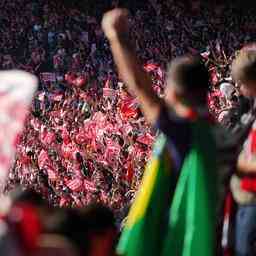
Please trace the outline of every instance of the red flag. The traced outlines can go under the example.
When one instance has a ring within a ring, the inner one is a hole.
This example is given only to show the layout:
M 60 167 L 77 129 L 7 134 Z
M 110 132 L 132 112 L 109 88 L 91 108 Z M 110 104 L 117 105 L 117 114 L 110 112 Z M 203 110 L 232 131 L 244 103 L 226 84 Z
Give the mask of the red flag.
M 133 129 L 133 128 L 130 123 L 127 123 L 123 125 L 122 130 L 124 134 L 129 134 Z
M 48 175 L 48 179 L 54 181 L 56 181 L 58 178 L 58 174 L 57 176 L 56 170 L 53 169 L 55 168 L 48 166 L 46 169 Z
M 19 156 L 19 159 L 21 163 L 21 164 L 28 165 L 30 162 L 31 164 L 31 159 L 30 158 L 27 154 L 23 153 Z
M 77 179 L 70 180 L 66 183 L 67 187 L 71 189 L 72 191 L 76 191 L 76 192 L 81 190 L 82 188 L 83 183 L 81 179 L 79 178 L 75 178 Z
M 146 133 L 146 134 L 139 136 L 138 137 L 136 141 L 146 145 L 152 145 L 153 141 L 154 143 L 154 138 L 150 133 Z
M 63 128 L 62 131 L 61 135 L 63 140 L 64 144 L 66 144 L 70 143 L 71 139 L 70 141 L 69 133 L 66 128 Z
M 56 74 L 54 73 L 42 73 L 41 72 L 40 77 L 43 82 L 56 82 Z
M 131 162 L 129 162 L 126 175 L 126 180 L 131 184 L 133 179 L 134 173 L 134 169 Z
M 109 88 L 103 88 L 103 97 L 110 98 L 114 98 L 116 95 L 116 90 Z
M 138 114 L 139 114 L 138 107 L 138 102 L 134 99 L 130 98 L 126 100 L 124 100 L 121 104 L 120 109 L 120 113 L 123 120 L 127 120 L 133 118 L 133 119 L 137 118 Z
M 51 100 L 56 101 L 61 101 L 63 97 L 64 96 L 60 93 L 55 93 L 51 95 L 50 98 Z
M 83 86 L 86 82 L 86 80 L 85 76 L 81 76 L 77 77 L 74 81 L 73 79 L 73 84 L 78 87 L 79 87 Z
M 47 152 L 43 149 L 42 149 L 39 154 L 38 159 L 38 165 L 40 169 L 42 169 L 46 166 L 51 165 L 51 160 L 50 160 Z
M 40 133 L 40 139 L 43 144 L 49 145 L 53 143 L 54 143 L 54 142 L 56 139 L 55 133 L 53 132 L 46 131 L 48 130 L 46 129 L 44 130 Z
M 151 72 L 156 70 L 156 68 L 157 70 L 159 66 L 158 65 L 153 63 L 148 63 L 150 64 L 146 64 L 145 63 L 144 68 L 147 72 Z
M 75 154 L 79 151 L 76 146 L 75 143 L 69 143 L 67 144 L 62 144 L 61 149 L 63 157 L 67 159 L 75 160 L 76 158 Z
M 87 191 L 92 192 L 97 192 L 97 188 L 96 188 L 94 183 L 92 181 L 84 180 L 84 186 Z
M 65 197 L 61 197 L 59 204 L 60 207 L 62 207 L 66 206 L 67 202 L 68 204 L 68 199 Z

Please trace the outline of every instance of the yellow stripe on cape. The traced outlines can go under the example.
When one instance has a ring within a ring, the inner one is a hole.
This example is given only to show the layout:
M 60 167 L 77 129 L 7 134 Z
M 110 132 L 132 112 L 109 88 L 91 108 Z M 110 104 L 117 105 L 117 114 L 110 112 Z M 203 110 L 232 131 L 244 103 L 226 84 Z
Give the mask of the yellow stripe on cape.
M 133 226 L 137 221 L 143 217 L 146 211 L 150 198 L 151 194 L 153 190 L 157 175 L 160 162 L 159 159 L 152 158 L 150 162 L 146 168 L 140 188 L 137 195 L 136 194 L 136 199 L 132 205 L 132 206 L 127 219 L 126 225 L 128 228 Z
M 132 205 L 131 209 L 127 218 L 126 227 L 129 228 L 133 226 L 136 222 L 144 216 L 155 185 L 156 180 L 159 169 L 161 158 L 153 156 L 150 161 L 145 170 L 141 185 L 135 200 Z M 171 173 L 171 164 L 170 157 L 167 149 L 165 149 L 163 153 L 164 155 L 165 166 L 166 166 L 170 167 L 170 168 L 164 168 L 164 171 L 167 171 L 169 175 Z

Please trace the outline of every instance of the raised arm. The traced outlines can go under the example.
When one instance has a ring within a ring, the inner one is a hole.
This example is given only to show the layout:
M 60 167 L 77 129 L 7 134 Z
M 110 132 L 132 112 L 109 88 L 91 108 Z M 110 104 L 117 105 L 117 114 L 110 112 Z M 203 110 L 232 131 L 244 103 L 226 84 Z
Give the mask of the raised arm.
M 151 123 L 155 123 L 158 117 L 160 110 L 161 105 L 161 101 L 154 92 L 152 88 L 152 83 L 150 78 L 146 72 L 143 69 L 135 53 L 135 47 L 132 43 L 129 38 L 128 11 L 124 9 L 115 9 L 106 13 L 103 18 L 102 23 L 102 27 L 104 32 L 110 43 L 111 48 L 114 59 L 118 69 L 119 74 L 122 80 L 127 84 L 129 89 L 131 93 L 137 96 L 141 105 L 142 110 L 147 120 Z

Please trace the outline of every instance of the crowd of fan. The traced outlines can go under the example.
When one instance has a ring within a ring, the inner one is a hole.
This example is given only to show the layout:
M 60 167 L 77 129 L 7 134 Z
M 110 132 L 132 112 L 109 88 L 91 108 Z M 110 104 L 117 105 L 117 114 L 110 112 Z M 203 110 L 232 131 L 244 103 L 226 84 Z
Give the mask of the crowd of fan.
M 24 133 L 20 137 L 15 164 L 9 175 L 7 191 L 18 184 L 28 188 L 33 188 L 49 200 L 52 205 L 69 206 L 82 206 L 92 202 L 103 202 L 115 210 L 126 209 L 139 185 L 143 170 L 148 159 L 156 133 L 147 125 L 135 99 L 127 93 L 125 85 L 118 80 L 109 47 L 100 26 L 100 6 L 95 6 L 96 14 L 65 7 L 60 1 L 35 1 L 19 0 L 7 1 L 3 0 L 0 4 L 1 12 L 0 33 L 0 69 L 23 69 L 41 77 L 40 89 L 35 96 L 32 108 L 26 123 Z M 236 51 L 255 37 L 256 27 L 253 23 L 254 12 L 248 9 L 245 16 L 242 11 L 231 6 L 221 5 L 215 7 L 213 12 L 209 6 L 204 6 L 199 2 L 188 12 L 181 3 L 154 0 L 132 13 L 132 35 L 136 43 L 135 47 L 147 71 L 151 73 L 157 91 L 161 97 L 164 77 L 163 71 L 170 59 L 186 52 L 201 53 L 211 72 L 213 85 L 209 95 L 209 107 L 214 116 L 229 126 L 232 118 L 241 114 L 236 111 L 239 103 L 239 92 L 229 79 L 229 66 Z M 40 74 L 48 72 L 54 74 L 56 82 L 50 82 Z M 236 112 L 229 116 L 231 108 Z

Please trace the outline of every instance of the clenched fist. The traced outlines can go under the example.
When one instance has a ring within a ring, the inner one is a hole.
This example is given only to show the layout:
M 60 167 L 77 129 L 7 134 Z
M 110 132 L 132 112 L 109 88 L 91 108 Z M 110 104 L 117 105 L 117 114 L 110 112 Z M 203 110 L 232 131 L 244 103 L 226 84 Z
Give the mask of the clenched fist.
M 124 34 L 128 33 L 128 10 L 119 8 L 116 8 L 104 14 L 102 21 L 102 28 L 106 36 L 110 41 L 117 38 L 120 34 Z

